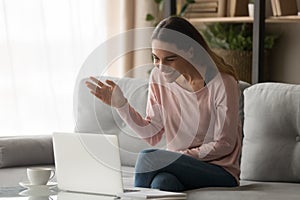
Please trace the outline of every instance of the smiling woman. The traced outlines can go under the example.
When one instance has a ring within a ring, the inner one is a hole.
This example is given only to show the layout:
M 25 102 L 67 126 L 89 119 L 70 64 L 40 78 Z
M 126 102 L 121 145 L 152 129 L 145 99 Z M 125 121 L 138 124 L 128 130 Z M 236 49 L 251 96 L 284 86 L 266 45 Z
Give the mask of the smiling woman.
M 24 0 L 0 0 L 0 111 L 0 135 L 43 134 L 50 134 L 53 130 L 70 131 L 74 130 L 72 102 L 73 100 L 73 89 L 76 78 L 76 74 L 85 58 L 90 52 L 104 40 L 106 36 L 105 23 L 105 1 L 91 0 L 54 0 L 48 1 Z
M 140 187 L 172 191 L 182 191 L 205 187 L 233 187 L 239 185 L 239 175 L 240 171 L 239 162 L 241 147 L 241 123 L 239 119 L 239 98 L 240 92 L 234 68 L 227 64 L 210 49 L 199 32 L 188 21 L 183 18 L 173 16 L 162 20 L 154 30 L 151 39 L 153 60 L 155 65 L 150 76 L 145 118 L 131 105 L 117 83 L 110 80 L 103 82 L 92 77 L 86 83 L 91 93 L 104 103 L 114 108 L 131 129 L 137 133 L 141 139 L 154 146 L 160 142 L 165 134 L 166 142 L 166 149 L 147 149 L 140 152 L 135 167 L 135 186 Z

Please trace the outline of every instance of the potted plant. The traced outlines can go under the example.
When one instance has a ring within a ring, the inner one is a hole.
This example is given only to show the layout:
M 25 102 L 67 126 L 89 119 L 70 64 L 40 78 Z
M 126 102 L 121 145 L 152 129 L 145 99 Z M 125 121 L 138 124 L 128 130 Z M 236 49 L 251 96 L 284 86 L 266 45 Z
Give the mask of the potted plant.
M 252 67 L 252 45 L 253 47 L 252 38 L 253 40 L 252 33 L 253 28 L 252 24 L 246 23 L 213 23 L 208 25 L 203 29 L 201 31 L 202 34 L 211 48 L 219 55 L 229 64 L 233 65 L 236 69 L 240 79 L 247 82 L 251 83 Z M 267 35 L 264 41 L 265 53 L 268 55 L 269 50 L 273 47 L 278 36 L 274 35 Z M 267 57 L 269 57 L 265 56 L 265 69 L 268 70 L 267 63 Z M 266 70 L 265 75 L 267 79 L 268 73 Z

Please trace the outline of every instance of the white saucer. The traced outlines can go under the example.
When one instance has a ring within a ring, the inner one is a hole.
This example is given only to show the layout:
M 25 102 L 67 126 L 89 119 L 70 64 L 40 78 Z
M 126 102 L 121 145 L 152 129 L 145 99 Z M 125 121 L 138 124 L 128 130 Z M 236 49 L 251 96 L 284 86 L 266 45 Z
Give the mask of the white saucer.
M 31 183 L 27 182 L 19 182 L 19 185 L 25 188 L 32 189 L 36 188 L 43 189 L 49 189 L 56 186 L 58 184 L 55 182 L 48 182 L 47 185 L 32 185 Z
M 57 195 L 57 191 L 54 191 L 50 189 L 25 189 L 25 190 L 20 192 L 19 195 L 22 196 L 27 196 L 31 197 L 28 199 L 35 199 L 32 197 L 38 197 L 40 199 L 44 198 L 48 200 L 49 195 L 50 196 L 53 195 Z M 48 197 L 46 198 L 43 197 Z

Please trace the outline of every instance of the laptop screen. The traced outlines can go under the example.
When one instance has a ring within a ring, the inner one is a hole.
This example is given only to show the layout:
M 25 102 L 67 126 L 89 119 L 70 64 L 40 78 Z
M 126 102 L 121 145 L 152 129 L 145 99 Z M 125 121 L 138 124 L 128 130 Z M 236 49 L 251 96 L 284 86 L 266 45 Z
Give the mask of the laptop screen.
M 53 141 L 55 161 L 57 181 L 59 190 L 100 194 L 113 195 L 113 196 L 123 192 L 123 187 L 121 173 L 120 153 L 119 152 L 118 137 L 114 135 L 94 134 L 88 133 L 53 133 Z

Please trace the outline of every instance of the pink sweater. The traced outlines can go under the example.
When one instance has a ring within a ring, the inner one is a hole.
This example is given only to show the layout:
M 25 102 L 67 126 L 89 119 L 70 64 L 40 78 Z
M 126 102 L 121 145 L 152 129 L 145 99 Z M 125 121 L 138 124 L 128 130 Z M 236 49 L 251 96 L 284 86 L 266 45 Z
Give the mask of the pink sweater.
M 238 112 L 240 91 L 236 80 L 231 76 L 226 74 L 220 73 L 216 76 L 203 88 L 195 92 L 191 92 L 184 89 L 176 83 L 166 83 L 158 69 L 153 69 L 150 79 L 148 99 L 146 111 L 146 117 L 144 118 L 127 103 L 127 104 L 117 110 L 122 119 L 142 138 L 150 144 L 155 145 L 161 140 L 164 133 L 166 137 L 166 149 L 186 154 L 200 160 L 215 164 L 222 167 L 235 177 L 235 179 L 239 182 L 240 167 L 239 162 L 241 147 L 241 125 Z

